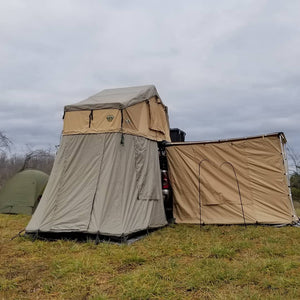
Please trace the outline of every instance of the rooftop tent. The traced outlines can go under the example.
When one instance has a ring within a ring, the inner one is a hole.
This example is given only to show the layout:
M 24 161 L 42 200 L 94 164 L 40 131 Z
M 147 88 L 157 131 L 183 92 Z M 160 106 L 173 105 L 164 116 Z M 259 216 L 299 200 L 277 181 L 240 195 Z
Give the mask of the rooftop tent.
M 156 141 L 170 141 L 167 107 L 163 104 L 154 85 L 144 86 L 103 90 L 103 91 L 85 100 L 75 104 L 65 106 L 64 123 L 64 127 L 63 131 L 64 135 L 102 133 L 121 132 L 125 134 L 130 134 L 139 136 Z
M 289 189 L 287 165 L 284 148 L 286 140 L 282 132 L 268 135 L 237 139 L 209 142 L 174 143 L 167 146 L 167 155 L 169 166 L 170 179 L 174 194 L 174 216 L 177 223 L 208 224 L 290 224 L 298 221 L 293 205 Z
M 81 102 L 71 105 L 65 106 L 63 135 L 46 190 L 36 211 L 26 229 L 26 233 L 81 233 L 94 234 L 115 237 L 125 237 L 137 232 L 166 225 L 166 221 L 163 204 L 157 141 L 170 141 L 167 109 L 163 104 L 154 86 L 145 86 L 105 90 Z
M 27 169 L 16 174 L 9 180 L 6 183 L 0 191 L 0 213 L 21 214 L 32 215 L 36 208 L 47 183 L 49 176 L 43 172 L 36 170 Z

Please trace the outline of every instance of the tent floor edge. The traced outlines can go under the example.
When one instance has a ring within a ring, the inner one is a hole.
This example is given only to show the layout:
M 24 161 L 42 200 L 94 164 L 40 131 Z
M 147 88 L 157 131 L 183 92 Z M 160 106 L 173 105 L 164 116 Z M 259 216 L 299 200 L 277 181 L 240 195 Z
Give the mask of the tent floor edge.
M 34 241 L 38 239 L 51 242 L 51 241 L 64 240 L 70 240 L 78 242 L 88 242 L 93 241 L 96 245 L 100 243 L 105 243 L 130 244 L 143 238 L 154 232 L 159 230 L 169 225 L 166 225 L 161 227 L 149 228 L 128 234 L 123 234 L 119 236 L 107 235 L 102 234 L 98 231 L 97 233 L 77 232 L 49 232 L 39 231 L 25 232 L 24 236 L 29 238 Z

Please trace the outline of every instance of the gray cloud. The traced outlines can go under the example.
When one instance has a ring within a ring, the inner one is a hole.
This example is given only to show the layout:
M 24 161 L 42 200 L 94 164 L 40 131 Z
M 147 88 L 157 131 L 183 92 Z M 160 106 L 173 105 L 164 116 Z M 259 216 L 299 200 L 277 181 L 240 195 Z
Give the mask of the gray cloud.
M 62 125 L 62 113 L 64 105 L 79 101 L 105 88 L 155 83 L 163 100 L 169 107 L 171 126 L 181 128 L 186 131 L 188 140 L 204 140 L 261 134 L 276 131 L 284 131 L 291 145 L 300 153 L 299 129 L 300 109 L 300 68 L 299 1 L 260 0 L 234 1 L 191 1 L 187 4 L 181 1 L 131 1 L 109 0 L 104 1 L 56 0 L 49 1 L 27 0 L 13 0 L 0 3 L 0 89 L 0 128 L 15 142 L 16 148 L 22 149 L 27 143 L 38 148 L 58 144 Z

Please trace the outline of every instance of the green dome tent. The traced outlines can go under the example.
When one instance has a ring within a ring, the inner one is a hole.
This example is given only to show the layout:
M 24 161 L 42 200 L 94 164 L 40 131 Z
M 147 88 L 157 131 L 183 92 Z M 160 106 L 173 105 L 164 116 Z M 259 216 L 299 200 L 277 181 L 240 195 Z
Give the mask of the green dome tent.
M 6 183 L 0 191 L 0 213 L 17 214 L 21 214 L 32 215 L 36 208 L 47 183 L 49 176 L 45 173 L 41 171 L 28 169 L 23 171 L 19 172 L 10 179 Z

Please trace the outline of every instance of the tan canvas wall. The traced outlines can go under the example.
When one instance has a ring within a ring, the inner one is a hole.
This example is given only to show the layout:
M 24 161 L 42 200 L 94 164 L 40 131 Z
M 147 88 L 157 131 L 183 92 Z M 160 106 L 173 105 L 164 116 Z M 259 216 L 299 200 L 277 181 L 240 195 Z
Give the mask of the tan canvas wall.
M 168 117 L 164 107 L 159 98 L 154 97 L 147 101 L 141 102 L 132 106 L 125 108 L 121 111 L 120 109 L 106 109 L 96 110 L 70 111 L 65 113 L 63 135 L 99 133 L 114 132 L 121 132 L 145 137 L 152 140 L 161 141 L 163 140 L 170 141 Z M 123 114 L 123 123 L 122 120 L 122 112 Z
M 65 113 L 64 122 L 63 133 L 64 135 L 81 134 L 95 133 L 116 132 L 120 131 L 121 118 L 121 114 L 120 110 L 114 109 L 104 109 L 102 110 L 94 110 L 92 113 L 92 120 L 90 120 L 91 111 L 73 111 Z
M 215 224 L 239 224 L 244 223 L 244 217 L 246 223 L 284 224 L 293 222 L 297 219 L 291 203 L 282 155 L 281 143 L 279 137 L 275 135 L 270 136 L 217 143 L 198 143 L 182 145 L 173 145 L 167 148 L 167 154 L 170 172 L 171 185 L 174 191 L 174 214 L 177 223 L 194 223 Z

